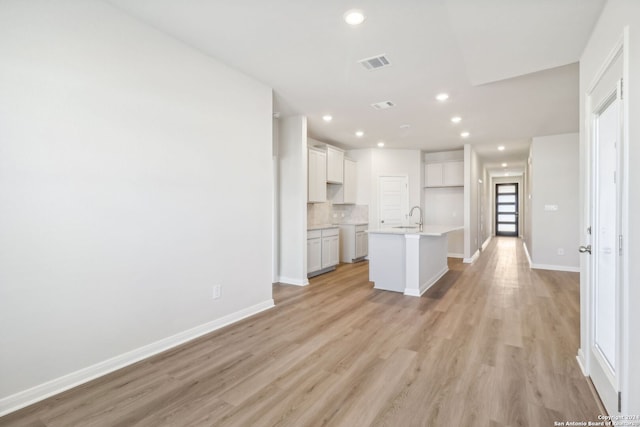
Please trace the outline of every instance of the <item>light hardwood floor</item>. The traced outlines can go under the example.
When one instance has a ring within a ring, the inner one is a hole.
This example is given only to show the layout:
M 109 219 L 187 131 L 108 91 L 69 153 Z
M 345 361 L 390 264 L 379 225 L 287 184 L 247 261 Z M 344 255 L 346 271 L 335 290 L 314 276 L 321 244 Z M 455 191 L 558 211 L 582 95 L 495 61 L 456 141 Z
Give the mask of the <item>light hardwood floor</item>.
M 0 419 L 0 426 L 371 426 L 553 426 L 555 421 L 595 421 L 600 412 L 595 399 L 575 360 L 579 337 L 579 297 L 578 274 L 528 269 L 520 239 L 496 238 L 473 266 L 450 260 L 451 271 L 420 299 L 373 289 L 368 280 L 368 263 L 339 266 L 338 271 L 313 278 L 309 287 L 274 285 L 275 308 L 210 334 L 202 338 L 9 415 Z

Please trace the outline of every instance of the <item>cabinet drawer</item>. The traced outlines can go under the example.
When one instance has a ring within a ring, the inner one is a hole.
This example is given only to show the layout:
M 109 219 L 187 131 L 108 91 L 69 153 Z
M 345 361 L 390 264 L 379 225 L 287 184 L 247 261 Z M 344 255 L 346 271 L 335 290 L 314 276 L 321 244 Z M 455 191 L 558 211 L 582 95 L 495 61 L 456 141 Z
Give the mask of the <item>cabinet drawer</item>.
M 355 231 L 356 233 L 359 232 L 367 231 L 368 227 L 368 225 L 364 224 L 366 225 L 356 225 L 355 227 Z
M 318 229 L 319 230 L 309 230 L 307 233 L 307 239 L 311 239 L 318 238 L 322 237 L 322 230 Z
M 337 228 L 333 228 L 329 229 L 325 229 L 321 230 L 322 232 L 322 237 L 324 237 L 337 236 L 339 233 L 339 229 Z

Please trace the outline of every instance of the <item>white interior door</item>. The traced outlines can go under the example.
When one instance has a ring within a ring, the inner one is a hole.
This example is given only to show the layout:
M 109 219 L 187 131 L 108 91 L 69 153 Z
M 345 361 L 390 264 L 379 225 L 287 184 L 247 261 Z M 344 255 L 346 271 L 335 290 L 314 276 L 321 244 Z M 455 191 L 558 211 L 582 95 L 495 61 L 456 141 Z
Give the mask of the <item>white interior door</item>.
M 407 176 L 380 176 L 378 184 L 379 194 L 378 202 L 379 210 L 378 218 L 381 226 L 390 226 L 403 224 L 408 214 L 408 180 Z
M 592 164 L 591 195 L 593 203 L 591 215 L 592 219 L 590 293 L 591 305 L 590 346 L 590 376 L 609 414 L 617 414 L 620 410 L 619 398 L 621 370 L 621 250 L 619 243 L 622 237 L 621 228 L 621 205 L 622 101 L 621 96 L 622 54 L 613 62 L 593 91 L 590 98 L 592 107 L 590 125 Z

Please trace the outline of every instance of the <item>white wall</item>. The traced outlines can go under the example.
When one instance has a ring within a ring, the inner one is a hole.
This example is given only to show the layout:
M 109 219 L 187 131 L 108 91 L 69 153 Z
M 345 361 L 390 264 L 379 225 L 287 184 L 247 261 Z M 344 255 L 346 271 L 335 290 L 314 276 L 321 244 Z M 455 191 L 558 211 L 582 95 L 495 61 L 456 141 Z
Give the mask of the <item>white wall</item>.
M 494 218 L 492 217 L 493 213 L 493 206 L 494 204 L 492 198 L 492 185 L 491 178 L 487 169 L 483 167 L 481 210 L 480 214 L 481 232 L 481 238 L 482 242 L 481 245 L 488 241 L 493 235 L 493 228 Z
M 579 263 L 579 254 L 577 250 L 580 241 L 578 220 L 579 216 L 579 140 L 578 133 L 565 134 L 533 138 L 531 146 L 531 166 L 534 171 L 531 177 L 532 181 L 531 217 L 532 247 L 528 248 L 534 268 L 543 268 L 574 271 L 578 271 Z M 546 206 L 557 206 L 557 211 L 546 210 Z M 565 251 L 563 256 L 558 251 Z
M 532 184 L 534 171 L 532 166 L 532 149 L 530 145 L 528 159 L 525 167 L 524 178 L 523 204 L 525 209 L 524 216 L 524 236 L 523 234 L 524 243 L 528 253 L 532 250 L 533 245 L 532 226 L 532 200 L 533 196 L 532 191 Z
M 466 208 L 464 214 L 464 262 L 472 262 L 479 253 L 479 250 L 483 242 L 479 239 L 479 201 L 483 197 L 479 192 L 482 188 L 478 188 L 479 179 L 484 178 L 484 168 L 482 163 L 476 152 L 470 144 L 465 144 L 464 149 L 465 174 L 464 201 Z
M 417 150 L 373 149 L 361 149 L 347 151 L 348 156 L 358 162 L 357 205 L 369 205 L 369 223 L 371 228 L 379 226 L 378 200 L 378 177 L 388 175 L 404 175 L 408 176 L 409 198 L 409 208 L 416 205 L 422 207 L 422 165 L 421 152 Z
M 297 285 L 308 285 L 307 274 L 306 236 L 307 226 L 307 192 L 308 188 L 307 179 L 307 127 L 306 116 L 295 116 L 279 119 L 279 137 L 278 146 L 279 168 L 279 249 L 279 282 Z
M 119 12 L 107 3 L 90 0 L 57 2 L 8 0 L 0 2 L 0 349 L 0 413 L 25 404 L 272 305 L 272 160 L 271 89 Z M 212 300 L 213 284 L 222 284 L 222 298 Z
M 589 209 L 585 176 L 588 165 L 585 161 L 585 155 L 587 150 L 584 108 L 585 102 L 584 96 L 607 56 L 622 37 L 626 27 L 628 34 L 628 42 L 625 57 L 625 103 L 627 110 L 625 121 L 625 159 L 623 168 L 625 193 L 628 201 L 623 217 L 627 230 L 623 247 L 623 259 L 626 283 L 622 297 L 623 305 L 623 333 L 625 337 L 626 346 L 623 350 L 623 366 L 624 376 L 622 386 L 622 408 L 624 414 L 640 414 L 640 366 L 637 362 L 640 358 L 640 341 L 637 336 L 637 325 L 640 325 L 640 286 L 640 264 L 634 261 L 640 259 L 640 224 L 637 220 L 640 216 L 640 167 L 640 143 L 640 123 L 637 119 L 640 115 L 640 55 L 637 50 L 640 45 L 640 3 L 636 0 L 608 0 L 581 58 L 580 65 L 580 88 L 581 100 L 580 104 L 581 180 L 581 210 L 586 213 Z M 586 327 L 589 323 L 588 300 L 589 289 L 586 278 L 585 263 L 581 265 L 581 349 L 586 352 L 588 341 L 588 333 Z M 584 243 L 586 224 L 583 216 L 580 229 L 580 237 Z

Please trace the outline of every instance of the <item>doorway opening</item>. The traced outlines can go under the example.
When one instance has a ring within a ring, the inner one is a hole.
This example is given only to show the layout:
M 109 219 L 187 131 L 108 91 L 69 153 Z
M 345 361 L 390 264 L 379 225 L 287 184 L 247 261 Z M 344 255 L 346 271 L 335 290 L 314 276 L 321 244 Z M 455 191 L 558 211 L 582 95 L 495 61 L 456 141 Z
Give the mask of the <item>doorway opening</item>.
M 496 184 L 496 195 L 495 199 L 496 203 L 495 210 L 495 228 L 497 236 L 512 236 L 516 237 L 519 235 L 518 218 L 519 213 L 518 204 L 518 183 L 507 183 L 505 184 Z

